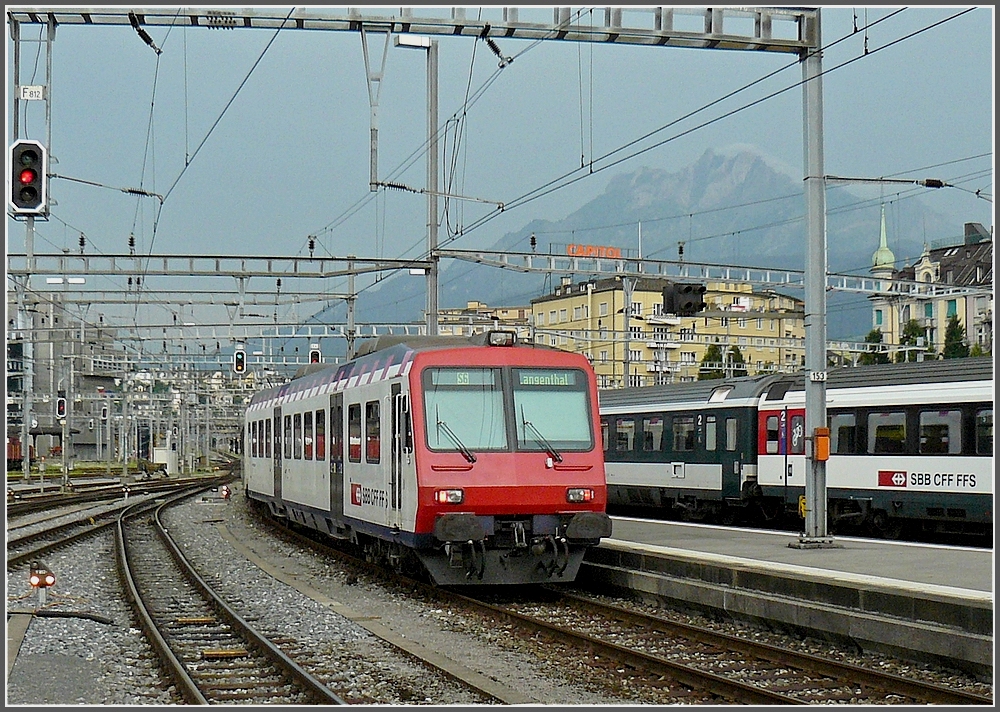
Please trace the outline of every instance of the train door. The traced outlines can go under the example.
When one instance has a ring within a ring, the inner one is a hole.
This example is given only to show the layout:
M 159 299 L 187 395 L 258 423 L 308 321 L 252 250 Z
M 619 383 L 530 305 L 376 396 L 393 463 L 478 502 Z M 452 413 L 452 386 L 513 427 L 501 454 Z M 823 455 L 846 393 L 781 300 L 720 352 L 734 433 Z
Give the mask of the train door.
M 335 393 L 330 395 L 329 441 L 330 463 L 330 509 L 332 518 L 338 521 L 343 520 L 344 510 L 344 424 L 343 393 Z
M 412 449 L 408 395 L 401 393 L 401 383 L 394 383 L 391 387 L 391 446 L 389 500 L 389 525 L 397 528 L 402 525 L 402 495 L 406 471 Z
M 788 488 L 793 487 L 803 487 L 805 482 L 805 412 L 801 409 L 790 410 L 786 407 L 776 413 L 768 417 L 766 453 L 779 455 L 782 468 L 779 478 L 779 484 L 784 487 L 786 502 L 791 493 Z
M 273 431 L 274 435 L 273 460 L 273 494 L 276 501 L 281 499 L 282 444 L 281 439 L 281 426 L 282 420 L 280 407 L 275 407 L 273 411 Z

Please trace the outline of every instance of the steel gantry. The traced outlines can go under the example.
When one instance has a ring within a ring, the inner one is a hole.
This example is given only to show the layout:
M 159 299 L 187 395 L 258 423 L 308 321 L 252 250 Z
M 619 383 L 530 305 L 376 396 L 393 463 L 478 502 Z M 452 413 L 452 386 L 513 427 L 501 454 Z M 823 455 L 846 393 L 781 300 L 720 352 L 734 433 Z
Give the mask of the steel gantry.
M 47 24 L 50 44 L 57 25 L 131 25 L 144 40 L 156 49 L 143 27 L 174 27 L 185 26 L 228 29 L 247 28 L 365 32 L 400 33 L 473 37 L 499 37 L 537 41 L 547 40 L 789 53 L 797 55 L 802 68 L 805 206 L 806 210 L 805 319 L 806 341 L 806 430 L 810 450 L 815 431 L 826 426 L 825 380 L 826 376 L 826 216 L 823 144 L 821 25 L 820 8 L 613 8 L 574 10 L 570 8 L 481 8 L 474 15 L 466 8 L 401 8 L 398 16 L 367 15 L 367 8 L 349 8 L 345 11 L 309 8 L 276 9 L 122 8 L 10 8 L 6 10 L 17 64 L 20 55 L 19 24 Z M 811 456 L 806 488 L 807 510 L 804 530 L 798 544 L 803 547 L 833 545 L 826 532 L 826 462 Z M 33 218 L 27 218 L 29 252 Z M 14 92 L 14 115 L 18 114 L 19 92 Z M 429 289 L 433 283 L 434 269 L 427 269 Z M 429 256 L 432 265 L 439 255 L 433 252 Z M 375 139 L 373 106 L 373 151 Z M 51 90 L 44 100 L 51 102 Z

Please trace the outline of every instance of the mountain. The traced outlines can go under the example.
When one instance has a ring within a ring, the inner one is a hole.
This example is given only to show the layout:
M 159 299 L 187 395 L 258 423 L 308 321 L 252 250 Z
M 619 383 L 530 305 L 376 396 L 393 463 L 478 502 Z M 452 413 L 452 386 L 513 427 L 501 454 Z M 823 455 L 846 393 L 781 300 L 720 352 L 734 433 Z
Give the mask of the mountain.
M 676 261 L 680 242 L 684 247 L 683 260 L 690 262 L 791 269 L 804 269 L 806 234 L 802 180 L 755 151 L 743 148 L 732 152 L 706 151 L 698 160 L 676 172 L 646 167 L 610 179 L 603 193 L 559 221 L 535 219 L 497 241 L 490 250 L 528 251 L 528 236 L 536 234 L 538 253 L 565 254 L 565 243 L 613 246 L 637 255 L 640 221 L 643 257 Z M 860 198 L 845 187 L 829 186 L 827 192 L 828 271 L 866 276 L 879 241 L 881 207 L 878 200 Z M 551 291 L 552 281 L 546 275 L 500 270 L 464 262 L 444 260 L 440 271 L 440 307 L 463 307 L 472 299 L 494 306 L 527 305 L 531 298 Z M 924 242 L 961 234 L 961 226 L 926 208 L 920 200 L 902 200 L 886 209 L 888 242 L 900 265 L 918 258 Z M 383 283 L 362 293 L 357 302 L 358 323 L 420 321 L 425 303 L 425 280 L 402 273 L 386 279 Z M 871 311 L 865 296 L 833 292 L 828 297 L 828 337 L 860 340 L 871 329 Z M 345 311 L 342 304 L 316 316 L 318 321 L 343 320 Z M 804 299 L 800 289 L 788 293 Z

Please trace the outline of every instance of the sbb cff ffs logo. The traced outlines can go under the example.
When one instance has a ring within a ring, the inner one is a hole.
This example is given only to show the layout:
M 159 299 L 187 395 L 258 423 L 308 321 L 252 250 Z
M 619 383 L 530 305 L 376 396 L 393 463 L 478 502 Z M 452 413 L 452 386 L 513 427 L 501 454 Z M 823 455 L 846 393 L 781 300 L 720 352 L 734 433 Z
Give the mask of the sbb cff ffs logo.
M 11 181 L 8 202 L 13 214 L 29 216 L 48 216 L 48 158 L 46 149 L 39 141 L 25 139 L 15 142 L 10 148 Z

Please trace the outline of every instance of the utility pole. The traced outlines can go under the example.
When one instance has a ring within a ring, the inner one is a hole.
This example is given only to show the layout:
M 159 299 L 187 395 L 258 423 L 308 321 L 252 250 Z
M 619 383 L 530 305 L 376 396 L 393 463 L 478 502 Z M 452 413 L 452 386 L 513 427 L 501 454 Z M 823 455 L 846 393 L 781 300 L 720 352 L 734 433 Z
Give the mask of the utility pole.
M 630 348 L 631 344 L 630 327 L 630 317 L 632 306 L 632 294 L 637 282 L 636 278 L 624 277 L 622 279 L 624 298 L 624 334 L 625 332 L 624 345 L 625 351 L 623 360 L 624 366 L 624 380 L 623 387 L 629 387 L 631 379 L 631 363 Z

